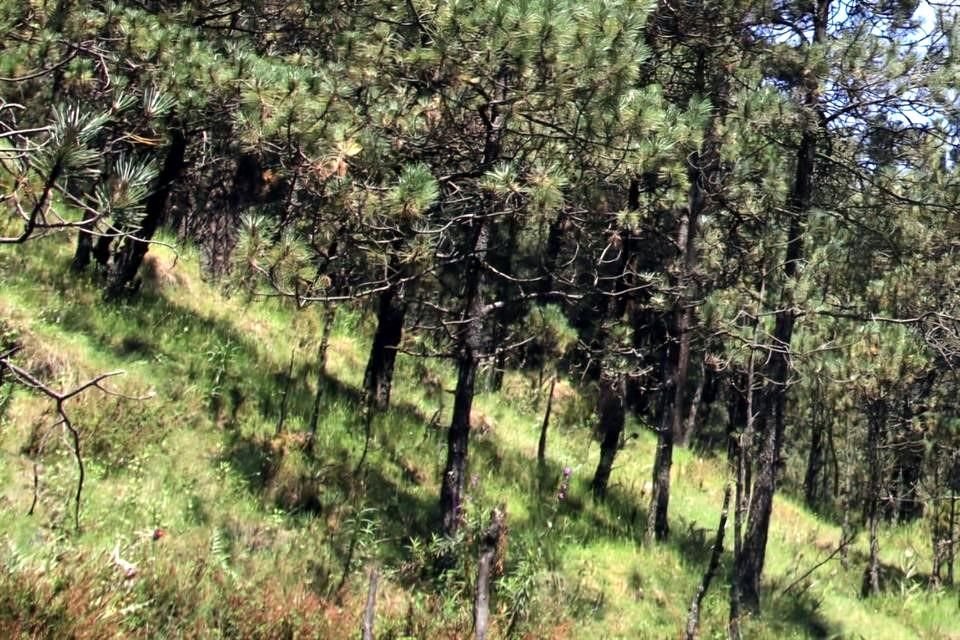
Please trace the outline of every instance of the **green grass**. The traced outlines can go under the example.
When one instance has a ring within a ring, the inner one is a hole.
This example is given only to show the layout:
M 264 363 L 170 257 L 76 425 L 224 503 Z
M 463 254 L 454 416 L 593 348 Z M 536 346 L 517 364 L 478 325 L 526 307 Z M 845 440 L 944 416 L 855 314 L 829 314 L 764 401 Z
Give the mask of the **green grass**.
M 548 446 L 550 461 L 543 490 L 534 461 L 540 418 L 536 384 L 518 374 L 508 374 L 502 393 L 479 395 L 476 409 L 492 427 L 471 442 L 471 483 L 466 532 L 457 569 L 438 579 L 431 570 L 439 475 L 452 396 L 429 397 L 418 380 L 424 365 L 400 356 L 392 410 L 376 417 L 365 466 L 355 473 L 365 443 L 359 389 L 371 327 L 361 308 L 340 308 L 331 344 L 315 453 L 309 457 L 301 446 L 318 383 L 315 361 L 321 325 L 316 310 L 296 311 L 280 303 L 227 298 L 200 278 L 194 253 L 185 249 L 174 267 L 172 251 L 154 248 L 167 282 L 128 302 L 104 302 L 95 277 L 68 274 L 69 247 L 59 239 L 0 249 L 0 331 L 19 336 L 22 363 L 56 386 L 69 386 L 103 371 L 122 369 L 127 373 L 107 382 L 117 392 L 151 399 L 133 401 L 89 391 L 69 405 L 83 436 L 87 472 L 80 533 L 72 528 L 70 502 L 76 468 L 42 398 L 19 391 L 8 399 L 0 433 L 0 545 L 0 635 L 7 637 L 342 637 L 355 634 L 364 592 L 363 566 L 376 560 L 386 572 L 377 619 L 380 637 L 461 637 L 469 634 L 475 533 L 494 504 L 507 504 L 509 525 L 506 572 L 497 585 L 495 636 L 502 637 L 511 626 L 519 637 L 596 638 L 677 638 L 709 553 L 723 488 L 723 461 L 679 451 L 676 456 L 670 542 L 649 548 L 640 543 L 654 441 L 640 429 L 618 458 L 608 502 L 596 505 L 589 497 L 588 482 L 599 455 L 583 402 L 571 390 L 559 404 Z M 884 595 L 867 601 L 857 597 L 867 549 L 863 534 L 851 548 L 849 569 L 831 561 L 785 595 L 783 590 L 836 546 L 840 528 L 781 496 L 777 501 L 768 554 L 764 615 L 747 623 L 746 638 L 960 638 L 956 590 L 928 591 L 929 537 L 922 523 L 882 531 L 882 560 L 889 574 Z M 705 600 L 703 638 L 724 637 L 727 609 L 726 581 L 720 575 Z M 109 559 L 114 546 L 140 570 L 136 579 L 125 582 Z M 557 504 L 554 489 L 563 465 L 575 469 L 569 500 Z M 34 460 L 41 463 L 39 508 L 30 517 Z M 453 372 L 446 363 L 428 363 L 433 372 L 451 381 Z M 286 394 L 287 417 L 282 435 L 275 432 Z M 159 526 L 168 534 L 155 542 L 150 533 Z M 41 455 L 28 445 L 45 442 Z M 440 408 L 439 428 L 429 422 Z

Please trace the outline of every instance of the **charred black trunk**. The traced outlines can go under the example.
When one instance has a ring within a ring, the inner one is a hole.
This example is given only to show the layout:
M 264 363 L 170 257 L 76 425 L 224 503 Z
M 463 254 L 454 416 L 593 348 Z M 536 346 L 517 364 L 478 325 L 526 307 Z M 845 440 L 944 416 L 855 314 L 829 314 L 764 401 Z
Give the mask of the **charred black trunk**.
M 391 287 L 380 294 L 377 317 L 377 325 L 365 374 L 364 385 L 368 400 L 376 409 L 383 410 L 388 407 L 397 352 L 402 336 L 407 305 L 399 284 Z
M 453 416 L 448 433 L 448 448 L 441 489 L 442 530 L 445 535 L 452 536 L 457 532 L 461 523 L 461 515 L 462 497 L 466 475 L 470 426 L 470 416 L 475 389 L 476 376 L 478 365 L 476 354 L 471 348 L 465 345 L 458 361 L 458 376 L 454 401 Z
M 107 291 L 108 297 L 115 297 L 136 289 L 136 275 L 149 248 L 149 244 L 163 221 L 168 198 L 174 184 L 180 177 L 184 169 L 187 141 L 183 131 L 174 128 L 171 132 L 171 142 L 154 191 L 147 199 L 144 216 L 139 229 L 132 230 L 132 234 L 125 237 L 115 256 Z
M 600 458 L 591 485 L 592 494 L 599 500 L 603 500 L 606 496 L 610 477 L 614 461 L 619 448 L 625 422 L 625 412 L 623 400 L 624 388 L 624 377 L 619 375 L 612 379 L 601 379 L 600 384 L 598 404 L 601 440 L 600 449 Z
M 811 508 L 815 508 L 819 501 L 820 476 L 822 472 L 825 455 L 824 449 L 826 444 L 824 436 L 824 424 L 819 418 L 819 409 L 813 408 L 814 415 L 811 426 L 811 433 L 810 448 L 804 482 L 804 494 L 806 504 Z
M 450 537 L 455 535 L 461 523 L 462 509 L 462 498 L 466 477 L 471 411 L 483 339 L 483 304 L 481 288 L 482 266 L 488 245 L 489 230 L 485 220 L 480 220 L 474 234 L 464 276 L 466 290 L 464 312 L 460 322 L 461 329 L 457 337 L 458 345 L 457 366 L 458 374 L 454 397 L 453 415 L 448 433 L 447 454 L 441 485 L 440 503 L 443 535 Z
M 680 409 L 676 403 L 681 392 L 676 389 L 677 380 L 676 361 L 679 350 L 676 345 L 670 345 L 666 350 L 662 366 L 664 385 L 660 392 L 660 406 L 658 410 L 657 433 L 657 444 L 652 474 L 651 500 L 647 516 L 646 535 L 647 540 L 665 540 L 669 534 L 668 514 L 670 491 L 670 474 L 675 436 L 674 428 Z
M 92 233 L 94 224 L 95 215 L 89 211 L 84 214 L 84 224 L 79 228 L 75 253 L 71 265 L 71 269 L 75 272 L 81 272 L 85 270 L 90 263 L 94 246 L 94 237 Z

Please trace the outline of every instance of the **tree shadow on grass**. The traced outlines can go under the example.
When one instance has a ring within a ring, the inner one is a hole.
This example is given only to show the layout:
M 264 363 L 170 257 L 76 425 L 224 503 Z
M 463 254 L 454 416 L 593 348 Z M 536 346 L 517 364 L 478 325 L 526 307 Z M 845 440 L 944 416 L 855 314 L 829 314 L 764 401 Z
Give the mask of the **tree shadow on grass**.
M 773 597 L 769 597 L 763 608 L 763 615 L 765 627 L 771 631 L 784 635 L 795 635 L 799 629 L 809 638 L 836 638 L 841 636 L 842 628 L 831 623 L 820 610 L 820 603 L 811 595 L 807 593 L 796 595 L 780 595 Z

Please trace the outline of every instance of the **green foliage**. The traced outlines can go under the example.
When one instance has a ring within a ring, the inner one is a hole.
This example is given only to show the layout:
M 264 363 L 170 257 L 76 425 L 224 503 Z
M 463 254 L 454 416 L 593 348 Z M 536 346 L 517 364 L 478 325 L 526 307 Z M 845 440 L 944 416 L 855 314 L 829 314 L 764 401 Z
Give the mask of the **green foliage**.
M 127 369 L 123 395 L 159 395 L 132 408 L 122 397 L 71 399 L 89 463 L 91 528 L 73 537 L 64 532 L 72 474 L 46 408 L 0 383 L 0 478 L 8 489 L 0 535 L 12 558 L 0 579 L 0 635 L 121 636 L 337 637 L 354 632 L 361 565 L 382 562 L 387 586 L 384 635 L 466 636 L 478 534 L 491 504 L 508 504 L 512 548 L 494 594 L 497 634 L 656 638 L 675 634 L 703 566 L 705 518 L 716 510 L 723 465 L 678 450 L 671 510 L 674 538 L 662 546 L 638 548 L 654 444 L 644 429 L 623 439 L 607 504 L 590 502 L 585 470 L 596 466 L 594 368 L 629 377 L 630 431 L 668 411 L 700 415 L 697 445 L 710 451 L 744 426 L 747 376 L 754 373 L 753 411 L 767 430 L 785 393 L 782 482 L 789 495 L 800 491 L 821 447 L 814 516 L 783 496 L 769 540 L 770 609 L 747 624 L 748 637 L 949 635 L 956 631 L 947 596 L 925 589 L 922 556 L 906 540 L 943 538 L 944 510 L 929 507 L 922 522 L 883 529 L 883 562 L 894 578 L 874 601 L 855 600 L 859 569 L 829 566 L 788 594 L 777 591 L 835 543 L 839 527 L 821 518 L 853 512 L 881 488 L 904 503 L 942 499 L 939 458 L 957 451 L 957 237 L 956 27 L 946 13 L 922 36 L 906 22 L 917 3 L 655 3 L 648 0 L 447 1 L 435 3 L 14 3 L 0 7 L 0 29 L 8 35 L 0 70 L 3 235 L 39 214 L 40 229 L 81 226 L 81 240 L 139 231 L 147 202 L 205 250 L 241 300 L 224 298 L 200 279 L 192 249 L 180 261 L 151 246 L 143 297 L 127 302 L 101 300 L 102 268 L 87 278 L 65 273 L 65 249 L 51 239 L 0 256 L 0 348 L 23 342 L 22 359 L 52 384 L 67 385 L 109 368 Z M 465 326 L 483 328 L 480 350 L 505 371 L 502 392 L 476 398 L 464 528 L 455 538 L 432 535 L 444 440 L 436 428 L 450 420 L 451 363 L 411 365 L 405 351 L 460 353 Z M 376 294 L 390 292 L 407 313 L 392 409 L 367 420 L 359 391 Z M 544 374 L 559 383 L 548 460 L 535 472 L 530 464 L 543 411 Z M 864 489 L 866 425 L 880 414 L 884 487 Z M 117 542 L 144 571 L 130 586 L 94 562 Z M 338 303 L 326 374 L 314 362 L 322 321 L 309 302 Z M 716 587 L 705 602 L 704 632 L 723 635 L 726 599 Z M 101 263 L 111 277 L 135 244 L 117 237 Z M 165 160 L 174 140 L 185 140 L 182 168 L 171 178 Z M 560 500 L 553 492 L 560 464 L 576 473 Z M 23 517 L 33 489 L 23 470 L 37 470 L 37 514 Z M 174 532 L 165 543 L 140 534 L 161 524 Z M 672 370 L 689 346 L 690 373 Z M 436 559 L 453 557 L 454 565 L 436 575 Z
M 12 474 L 0 533 L 9 552 L 0 586 L 2 629 L 46 629 L 47 635 L 101 636 L 115 625 L 127 635 L 227 633 L 271 637 L 285 629 L 328 637 L 355 632 L 353 622 L 321 628 L 325 599 L 338 585 L 353 541 L 343 606 L 359 612 L 366 586 L 358 570 L 372 558 L 384 563 L 379 629 L 413 629 L 414 638 L 469 632 L 476 536 L 491 504 L 507 501 L 509 530 L 503 574 L 495 584 L 493 609 L 501 631 L 556 630 L 557 635 L 625 637 L 671 635 L 676 631 L 704 564 L 689 554 L 699 542 L 683 532 L 713 525 L 724 465 L 678 452 L 675 511 L 691 525 L 677 525 L 677 545 L 638 547 L 630 523 L 654 441 L 644 436 L 620 454 L 625 481 L 617 490 L 624 499 L 601 505 L 589 501 L 586 473 L 595 463 L 596 449 L 586 454 L 583 428 L 552 431 L 550 465 L 558 478 L 560 465 L 573 464 L 574 476 L 566 502 L 557 501 L 549 485 L 542 491 L 528 455 L 536 440 L 539 414 L 522 412 L 492 397 L 479 400 L 499 425 L 491 439 L 475 443 L 472 472 L 479 478 L 462 537 L 426 543 L 437 462 L 421 452 L 443 444 L 427 425 L 434 406 L 412 376 L 397 379 L 399 403 L 423 403 L 422 415 L 395 408 L 377 423 L 363 494 L 357 493 L 352 473 L 362 435 L 350 389 L 359 382 L 355 358 L 362 351 L 354 316 L 344 313 L 329 364 L 333 380 L 348 381 L 328 388 L 314 457 L 302 456 L 293 433 L 281 448 L 263 449 L 273 434 L 280 390 L 273 373 L 286 370 L 290 351 L 309 316 L 266 302 L 249 303 L 222 298 L 195 275 L 195 257 L 187 250 L 177 264 L 190 278 L 153 301 L 91 305 L 92 285 L 74 279 L 66 297 L 36 296 L 38 282 L 52 292 L 66 257 L 63 245 L 43 243 L 41 252 L 14 271 L 12 253 L 0 253 L 0 270 L 5 284 L 0 300 L 21 340 L 40 331 L 52 345 L 70 352 L 75 366 L 97 370 L 123 366 L 131 379 L 121 388 L 134 395 L 155 387 L 159 397 L 145 403 L 85 401 L 78 408 L 79 424 L 88 425 L 90 474 L 86 530 L 76 538 L 60 527 L 74 469 L 52 449 L 45 459 L 40 512 L 28 519 L 21 466 L 12 467 L 26 434 L 21 427 L 4 429 L 0 461 Z M 813 590 L 822 603 L 814 615 L 805 599 L 785 596 L 749 626 L 751 637 L 805 637 L 817 619 L 833 632 L 912 637 L 901 621 L 908 620 L 929 635 L 954 632 L 953 597 L 917 590 L 910 580 L 896 583 L 897 595 L 866 603 L 856 597 L 861 568 L 854 562 L 846 572 L 833 564 L 817 573 Z M 838 528 L 782 499 L 783 522 L 775 524 L 768 558 L 772 580 L 781 583 L 827 553 L 819 547 L 837 540 Z M 284 474 L 304 476 L 320 500 L 319 512 L 276 509 L 274 490 Z M 915 527 L 885 530 L 884 562 L 909 569 L 904 553 L 919 536 Z M 123 558 L 137 565 L 141 576 L 128 584 L 103 560 L 119 539 Z M 719 589 L 706 603 L 704 632 L 724 629 L 725 597 Z M 456 552 L 458 567 L 437 581 L 431 576 L 437 554 Z M 16 425 L 33 405 L 26 398 L 12 398 L 6 425 Z M 149 345 L 125 345 L 116 336 L 140 334 L 143 326 L 152 327 Z M 295 416 L 309 413 L 313 393 L 291 400 Z M 213 389 L 223 400 L 219 413 L 207 402 Z M 269 326 L 258 344 L 244 336 Z M 167 536 L 154 542 L 148 532 L 163 527 Z M 862 535 L 850 557 L 866 548 Z M 564 401 L 590 411 L 590 402 Z M 81 553 L 86 560 L 55 562 Z
M 38 169 L 43 176 L 52 175 L 56 169 L 68 176 L 85 177 L 94 177 L 100 173 L 100 153 L 90 145 L 101 131 L 109 119 L 109 114 L 89 112 L 76 105 L 55 107 L 53 111 L 53 121 L 50 128 L 48 144 L 41 148 L 37 162 Z

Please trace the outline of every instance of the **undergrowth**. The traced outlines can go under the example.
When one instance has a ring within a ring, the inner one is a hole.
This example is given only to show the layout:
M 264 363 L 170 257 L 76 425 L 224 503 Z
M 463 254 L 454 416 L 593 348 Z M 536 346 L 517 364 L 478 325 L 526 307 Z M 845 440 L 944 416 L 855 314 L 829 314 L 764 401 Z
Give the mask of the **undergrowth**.
M 545 468 L 537 468 L 535 454 L 545 386 L 536 377 L 508 374 L 501 393 L 478 396 L 467 502 L 463 534 L 453 542 L 435 537 L 439 477 L 452 398 L 452 371 L 446 363 L 399 358 L 392 409 L 373 418 L 370 442 L 366 442 L 359 388 L 371 329 L 362 304 L 339 307 L 326 372 L 316 371 L 321 318 L 313 309 L 297 311 L 279 302 L 226 297 L 200 277 L 195 254 L 152 248 L 161 269 L 177 273 L 128 301 L 106 302 L 96 278 L 69 274 L 69 246 L 50 238 L 20 250 L 0 249 L 0 340 L 21 346 L 20 363 L 54 386 L 64 388 L 103 371 L 123 369 L 126 375 L 110 379 L 111 388 L 135 401 L 90 390 L 67 405 L 82 434 L 87 471 L 79 531 L 73 531 L 70 504 L 77 468 L 43 398 L 0 385 L 0 513 L 0 637 L 338 638 L 357 635 L 368 567 L 379 566 L 382 576 L 376 623 L 379 638 L 458 638 L 470 635 L 477 540 L 494 506 L 505 506 L 508 524 L 494 596 L 494 637 L 543 638 L 676 638 L 708 556 L 724 482 L 722 461 L 681 450 L 676 457 L 670 542 L 650 548 L 641 543 L 654 441 L 640 425 L 631 425 L 606 503 L 592 501 L 587 484 L 599 453 L 592 439 L 592 403 L 566 382 L 559 385 Z M 883 561 L 889 576 L 884 594 L 869 601 L 856 597 L 866 550 L 863 535 L 851 548 L 846 568 L 835 558 L 804 579 L 802 574 L 831 553 L 839 539 L 839 526 L 779 497 L 770 541 L 764 614 L 746 622 L 747 638 L 960 638 L 955 590 L 929 590 L 923 581 L 925 525 L 884 531 Z M 727 564 L 704 602 L 703 637 L 725 638 Z M 317 393 L 321 398 L 316 438 L 309 447 L 306 432 Z M 116 556 L 136 567 L 132 578 L 119 571 Z M 564 467 L 571 470 L 569 489 L 557 495 Z M 445 382 L 440 389 L 419 383 L 426 375 Z M 456 560 L 438 573 L 440 557 Z

